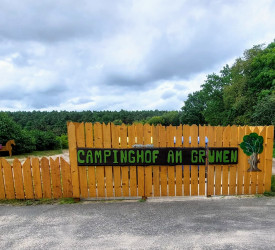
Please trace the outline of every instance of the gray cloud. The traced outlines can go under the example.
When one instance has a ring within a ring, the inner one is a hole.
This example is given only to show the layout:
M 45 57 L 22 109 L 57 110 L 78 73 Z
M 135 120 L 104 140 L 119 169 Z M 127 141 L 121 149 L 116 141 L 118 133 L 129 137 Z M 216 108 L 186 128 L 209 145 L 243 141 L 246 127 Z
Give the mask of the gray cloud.
M 1 100 L 0 109 L 74 109 L 144 109 L 179 109 L 190 92 L 198 90 L 207 74 L 220 70 L 225 63 L 230 62 L 244 51 L 253 45 L 265 42 L 268 43 L 274 39 L 275 11 L 274 1 L 267 0 L 233 1 L 206 1 L 202 0 L 188 1 L 175 0 L 172 5 L 169 0 L 155 1 L 106 1 L 58 1 L 48 0 L 41 2 L 29 0 L 23 2 L 2 0 L 0 4 L 0 98 L 7 101 L 9 107 Z

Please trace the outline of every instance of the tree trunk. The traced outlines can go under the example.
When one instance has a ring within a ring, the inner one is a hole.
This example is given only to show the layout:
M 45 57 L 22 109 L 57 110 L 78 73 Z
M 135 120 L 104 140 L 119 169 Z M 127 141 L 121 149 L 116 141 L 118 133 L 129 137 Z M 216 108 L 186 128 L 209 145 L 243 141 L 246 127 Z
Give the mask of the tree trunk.
M 250 164 L 250 168 L 246 171 L 250 172 L 254 172 L 261 171 L 258 167 L 258 163 L 260 162 L 258 158 L 258 154 L 257 153 L 253 153 L 248 160 L 249 164 Z

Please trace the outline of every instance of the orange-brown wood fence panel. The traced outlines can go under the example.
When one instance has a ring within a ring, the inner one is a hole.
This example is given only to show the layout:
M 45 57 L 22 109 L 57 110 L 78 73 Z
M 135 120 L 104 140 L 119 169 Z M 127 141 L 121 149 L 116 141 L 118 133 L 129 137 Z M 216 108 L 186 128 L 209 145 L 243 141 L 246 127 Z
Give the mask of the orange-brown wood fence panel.
M 274 126 L 257 127 L 239 126 L 215 127 L 211 126 L 181 125 L 177 127 L 173 126 L 155 126 L 136 124 L 128 126 L 124 125 L 81 123 L 67 122 L 69 144 L 70 164 L 62 158 L 53 159 L 43 158 L 39 160 L 39 158 L 27 159 L 24 163 L 15 158 L 11 164 L 5 158 L 0 158 L 0 199 L 30 199 L 72 197 L 77 198 L 91 198 L 140 197 L 179 196 L 260 194 L 266 191 L 270 191 L 272 170 L 272 156 L 274 133 Z M 150 144 L 156 147 L 238 147 L 243 140 L 244 135 L 249 135 L 252 131 L 264 137 L 264 150 L 259 156 L 259 165 L 260 172 L 248 172 L 249 166 L 249 157 L 239 148 L 238 165 L 207 165 L 145 166 L 77 166 L 77 147 L 98 148 L 131 148 L 136 144 L 146 145 Z
M 42 158 L 39 162 L 38 158 L 28 159 L 24 162 L 20 162 L 18 159 L 14 159 L 12 165 L 5 158 L 0 158 L 0 199 L 25 199 L 58 198 L 63 198 L 73 197 L 71 173 L 71 165 L 62 158 L 57 158 L 54 160 L 50 158 L 50 162 L 47 158 Z

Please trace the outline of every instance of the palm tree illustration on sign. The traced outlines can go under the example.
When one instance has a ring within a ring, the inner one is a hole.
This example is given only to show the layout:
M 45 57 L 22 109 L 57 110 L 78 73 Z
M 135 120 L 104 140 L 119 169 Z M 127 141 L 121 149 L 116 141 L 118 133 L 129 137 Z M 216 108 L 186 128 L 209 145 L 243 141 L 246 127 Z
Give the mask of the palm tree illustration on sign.
M 263 137 L 258 135 L 257 133 L 250 133 L 249 135 L 245 135 L 243 138 L 243 142 L 240 145 L 241 148 L 246 155 L 250 156 L 249 160 L 248 161 L 250 165 L 250 168 L 246 171 L 251 172 L 261 171 L 258 167 L 258 163 L 260 162 L 257 156 L 263 152 Z

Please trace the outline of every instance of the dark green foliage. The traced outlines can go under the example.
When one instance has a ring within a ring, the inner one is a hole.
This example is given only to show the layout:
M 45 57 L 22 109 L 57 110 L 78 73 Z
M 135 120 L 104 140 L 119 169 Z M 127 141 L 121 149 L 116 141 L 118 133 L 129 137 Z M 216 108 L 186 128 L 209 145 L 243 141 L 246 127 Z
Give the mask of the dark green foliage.
M 56 149 L 60 148 L 60 142 L 56 137 L 53 132 L 49 131 L 48 132 L 37 130 L 34 130 L 30 131 L 30 133 L 33 137 L 35 141 L 36 149 L 37 151 L 48 150 Z
M 201 85 L 201 90 L 189 95 L 182 109 L 181 122 L 189 124 L 201 124 L 203 123 L 213 125 L 244 125 L 248 124 L 253 125 L 275 125 L 275 47 L 275 42 L 271 42 L 266 48 L 264 45 L 258 45 L 244 52 L 243 57 L 238 58 L 230 68 L 227 64 L 221 71 L 219 75 L 214 73 L 207 76 L 205 83 Z
M 243 150 L 246 155 L 250 156 L 254 153 L 259 154 L 263 152 L 263 138 L 262 136 L 258 136 L 257 133 L 250 133 L 249 135 L 245 135 L 243 138 L 243 142 L 240 145 L 241 149 Z
M 0 112 L 0 143 L 4 145 L 5 145 L 8 140 L 14 139 L 16 144 L 17 145 L 13 147 L 13 154 L 18 154 L 26 152 L 30 152 L 34 150 L 35 150 L 35 143 L 34 139 L 26 130 L 22 130 L 22 128 L 17 124 L 6 114 L 2 112 Z
M 271 179 L 271 191 L 274 192 L 275 192 L 275 175 L 273 175 Z

